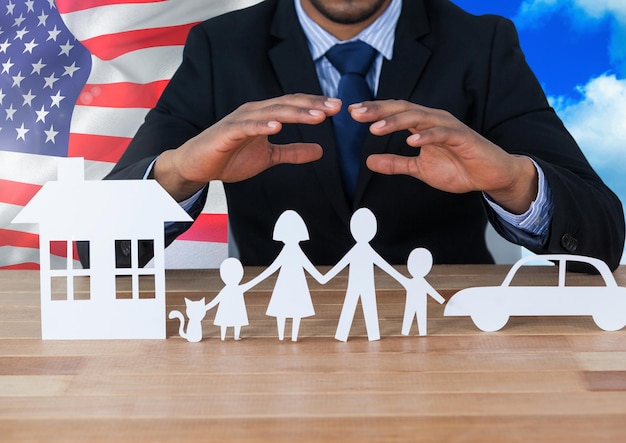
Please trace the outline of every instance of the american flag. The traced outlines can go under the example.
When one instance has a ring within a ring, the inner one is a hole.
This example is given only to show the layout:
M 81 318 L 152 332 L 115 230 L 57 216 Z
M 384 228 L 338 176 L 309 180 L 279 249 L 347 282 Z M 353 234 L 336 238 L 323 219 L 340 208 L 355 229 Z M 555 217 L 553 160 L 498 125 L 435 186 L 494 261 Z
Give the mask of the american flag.
M 191 26 L 215 15 L 255 4 L 256 0 L 0 0 L 0 269 L 38 269 L 39 260 L 37 226 L 12 224 L 12 220 L 47 180 L 55 180 L 57 158 L 66 156 L 86 158 L 86 179 L 101 179 L 120 157 L 149 109 L 153 106 L 180 62 L 184 42 Z M 211 195 L 203 213 L 191 229 L 167 249 L 166 262 L 167 267 L 215 267 L 226 255 L 227 229 L 226 204 L 219 184 L 212 184 Z M 65 260 L 66 251 L 53 251 L 58 260 Z

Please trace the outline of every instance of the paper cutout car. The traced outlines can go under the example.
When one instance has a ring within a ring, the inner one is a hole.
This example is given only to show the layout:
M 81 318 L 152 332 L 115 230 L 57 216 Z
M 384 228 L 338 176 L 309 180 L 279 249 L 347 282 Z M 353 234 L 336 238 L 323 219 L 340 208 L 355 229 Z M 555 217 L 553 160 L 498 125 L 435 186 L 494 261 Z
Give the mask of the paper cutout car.
M 523 258 L 514 264 L 500 286 L 488 287 L 478 287 L 463 289 L 452 296 L 445 307 L 444 316 L 470 316 L 477 327 L 484 331 L 496 331 L 504 327 L 510 316 L 580 316 L 591 315 L 597 326 L 606 331 L 613 331 L 621 329 L 626 325 L 626 288 L 618 286 L 607 265 L 600 260 L 590 257 L 567 255 L 540 255 Z M 554 261 L 559 268 L 557 286 L 512 286 L 511 282 L 522 267 L 538 260 Z M 604 282 L 603 286 L 565 286 L 567 262 L 578 262 L 593 266 L 597 270 Z

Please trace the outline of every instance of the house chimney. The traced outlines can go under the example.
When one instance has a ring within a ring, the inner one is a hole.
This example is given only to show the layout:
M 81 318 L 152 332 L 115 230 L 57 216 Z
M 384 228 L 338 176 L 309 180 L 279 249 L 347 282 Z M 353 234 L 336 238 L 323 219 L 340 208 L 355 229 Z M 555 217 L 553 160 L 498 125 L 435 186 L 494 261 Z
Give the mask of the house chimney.
M 81 157 L 73 157 L 71 158 L 59 158 L 57 165 L 57 180 L 64 182 L 75 182 L 84 181 L 84 159 Z

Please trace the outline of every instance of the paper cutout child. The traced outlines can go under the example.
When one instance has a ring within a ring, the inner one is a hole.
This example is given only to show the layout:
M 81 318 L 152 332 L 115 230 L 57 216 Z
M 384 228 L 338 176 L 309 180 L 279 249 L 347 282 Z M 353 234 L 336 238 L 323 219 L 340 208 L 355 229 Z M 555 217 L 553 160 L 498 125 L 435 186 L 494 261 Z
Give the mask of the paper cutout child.
M 377 231 L 377 221 L 373 213 L 368 208 L 360 208 L 353 214 L 350 224 L 351 232 L 356 243 L 346 254 L 324 277 L 321 283 L 325 283 L 331 279 L 347 266 L 349 266 L 349 274 L 346 294 L 335 337 L 339 341 L 347 341 L 359 298 L 361 302 L 369 341 L 380 339 L 374 277 L 374 264 L 380 268 L 396 280 L 402 281 L 407 279 L 385 261 L 372 247 L 369 243 L 374 237 Z
M 251 282 L 239 286 L 244 273 L 243 266 L 237 258 L 227 258 L 220 264 L 220 275 L 225 286 L 209 304 L 205 304 L 205 298 L 195 301 L 185 298 L 186 312 L 188 320 L 185 332 L 185 318 L 180 311 L 174 310 L 169 313 L 170 320 L 176 318 L 180 320 L 179 335 L 191 342 L 200 342 L 203 336 L 202 323 L 207 311 L 219 304 L 214 321 L 215 325 L 220 326 L 221 332 L 221 340 L 225 339 L 227 327 L 234 327 L 234 339 L 239 341 L 241 327 L 248 325 L 248 320 L 244 297 L 245 292 L 255 285 Z
M 405 308 L 402 329 L 402 335 L 409 335 L 413 319 L 416 318 L 419 334 L 422 336 L 427 335 L 427 296 L 429 295 L 441 304 L 446 301 L 424 278 L 432 268 L 433 260 L 431 252 L 424 248 L 416 248 L 410 252 L 407 262 L 407 269 L 414 278 L 404 278 L 400 281 L 407 291 Z
M 244 270 L 240 261 L 236 258 L 231 257 L 224 260 L 220 266 L 220 276 L 225 286 L 210 303 L 206 305 L 206 312 L 219 304 L 214 321 L 214 325 L 220 326 L 221 340 L 225 339 L 227 328 L 234 327 L 234 339 L 239 341 L 240 335 L 241 327 L 249 324 L 244 297 L 244 293 L 254 286 L 256 283 L 252 281 L 244 284 L 239 284 L 244 274 Z
M 305 274 L 305 270 L 319 282 L 323 279 L 322 274 L 316 269 L 300 247 L 299 242 L 309 240 L 308 229 L 299 214 L 292 210 L 287 210 L 280 215 L 274 227 L 273 239 L 284 242 L 284 246 L 272 264 L 248 284 L 255 284 L 265 279 L 277 271 L 280 271 L 265 315 L 276 317 L 279 339 L 284 340 L 285 323 L 287 318 L 292 318 L 292 341 L 297 341 L 300 322 L 302 318 L 311 316 L 315 313 Z
M 205 302 L 205 298 L 195 301 L 185 298 L 185 302 L 186 308 L 185 313 L 188 319 L 186 330 L 185 329 L 185 318 L 181 311 L 175 310 L 170 311 L 168 316 L 170 320 L 176 318 L 180 321 L 179 328 L 179 335 L 183 338 L 190 342 L 197 342 L 201 341 L 203 334 L 201 323 L 206 314 Z

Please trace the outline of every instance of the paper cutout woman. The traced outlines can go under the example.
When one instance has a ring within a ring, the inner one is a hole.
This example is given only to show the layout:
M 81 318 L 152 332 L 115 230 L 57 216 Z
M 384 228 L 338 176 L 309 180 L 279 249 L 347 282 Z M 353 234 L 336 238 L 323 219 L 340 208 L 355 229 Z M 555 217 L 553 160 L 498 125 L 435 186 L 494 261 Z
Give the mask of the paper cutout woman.
M 433 260 L 431 252 L 424 248 L 417 248 L 412 250 L 407 261 L 407 269 L 414 278 L 409 278 L 403 277 L 400 282 L 407 290 L 406 297 L 406 301 L 402 329 L 402 335 L 409 335 L 413 319 L 416 318 L 418 327 L 419 335 L 427 335 L 427 297 L 429 295 L 441 304 L 446 301 L 424 278 L 432 268 Z
M 247 311 L 244 298 L 244 293 L 254 286 L 257 282 L 251 281 L 245 284 L 239 284 L 244 274 L 243 266 L 237 258 L 227 258 L 220 264 L 220 276 L 225 286 L 217 295 L 213 300 L 206 305 L 205 310 L 207 311 L 219 304 L 214 321 L 215 325 L 220 326 L 221 336 L 221 340 L 225 339 L 227 328 L 234 327 L 234 339 L 239 341 L 240 335 L 241 327 L 248 325 L 248 320 Z
M 346 254 L 323 278 L 322 283 L 326 283 L 349 265 L 349 273 L 347 290 L 335 337 L 339 341 L 347 341 L 359 298 L 361 302 L 369 341 L 380 339 L 374 277 L 374 264 L 398 281 L 406 280 L 406 278 L 385 261 L 372 247 L 369 243 L 374 237 L 377 231 L 377 221 L 373 213 L 368 208 L 360 208 L 353 214 L 350 224 L 351 232 L 356 243 Z
M 315 314 L 305 272 L 306 271 L 320 283 L 323 275 L 316 269 L 302 250 L 299 242 L 309 240 L 308 229 L 299 214 L 292 210 L 287 210 L 281 214 L 274 226 L 273 239 L 284 243 L 284 247 L 271 265 L 248 283 L 254 285 L 268 277 L 278 270 L 280 271 L 265 315 L 276 317 L 279 339 L 284 340 L 285 323 L 287 318 L 292 318 L 292 341 L 297 341 L 298 332 L 301 319 Z

